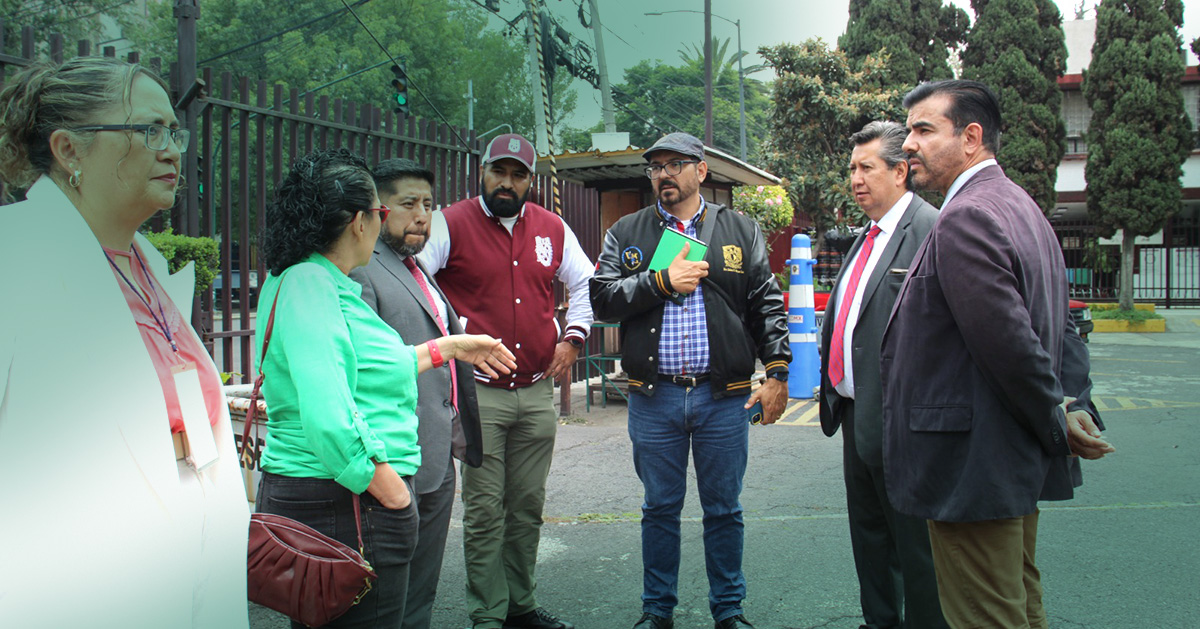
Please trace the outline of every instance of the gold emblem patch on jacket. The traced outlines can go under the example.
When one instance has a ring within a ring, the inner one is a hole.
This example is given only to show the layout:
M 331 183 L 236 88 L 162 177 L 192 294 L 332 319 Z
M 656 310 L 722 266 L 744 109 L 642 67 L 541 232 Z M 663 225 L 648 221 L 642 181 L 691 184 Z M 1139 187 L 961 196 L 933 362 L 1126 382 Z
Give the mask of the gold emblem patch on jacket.
M 724 261 L 724 270 L 728 272 L 743 273 L 743 256 L 742 247 L 735 245 L 725 245 L 722 249 Z

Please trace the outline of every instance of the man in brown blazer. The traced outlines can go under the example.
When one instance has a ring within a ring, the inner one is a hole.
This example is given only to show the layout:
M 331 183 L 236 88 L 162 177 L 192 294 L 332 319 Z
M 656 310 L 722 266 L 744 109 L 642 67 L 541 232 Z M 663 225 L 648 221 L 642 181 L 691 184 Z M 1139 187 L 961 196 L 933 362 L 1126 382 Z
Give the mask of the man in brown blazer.
M 819 399 L 822 430 L 831 438 L 841 426 L 843 438 L 843 465 L 851 540 L 859 584 L 864 628 L 881 629 L 905 626 L 932 629 L 946 626 L 939 603 L 926 521 L 893 511 L 884 484 L 882 441 L 882 398 L 879 361 L 882 334 L 912 259 L 937 219 L 937 209 L 909 190 L 909 168 L 903 147 L 906 131 L 899 123 L 874 121 L 851 137 L 850 184 L 856 200 L 870 221 L 847 254 L 825 314 L 821 335 L 822 377 Z
M 1046 627 L 1039 574 L 1035 562 L 1039 496 L 1053 484 L 1071 453 L 1100 456 L 1113 450 L 1102 438 L 1092 415 L 1064 393 L 1064 342 L 1070 333 L 1064 264 L 1057 238 L 1038 206 L 996 164 L 1001 119 L 997 97 L 985 85 L 971 81 L 945 81 L 920 85 L 905 97 L 909 134 L 905 143 L 915 187 L 945 192 L 941 215 L 913 261 L 882 340 L 881 362 L 884 403 L 884 459 L 887 493 L 896 511 L 927 519 L 943 612 L 952 627 Z

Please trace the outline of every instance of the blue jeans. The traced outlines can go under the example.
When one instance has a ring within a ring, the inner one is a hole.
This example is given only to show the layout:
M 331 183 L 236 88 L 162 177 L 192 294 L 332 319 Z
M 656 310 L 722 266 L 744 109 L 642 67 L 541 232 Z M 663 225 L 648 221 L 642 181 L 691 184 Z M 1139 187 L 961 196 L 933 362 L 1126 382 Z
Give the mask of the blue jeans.
M 418 513 L 415 501 L 404 509 L 389 510 L 368 492 L 360 495 L 364 556 L 378 576 L 373 588 L 345 614 L 324 626 L 331 629 L 399 629 L 405 612 L 405 596 L 409 578 L 409 564 L 416 546 L 418 529 Z M 294 519 L 357 550 L 358 544 L 351 491 L 332 480 L 290 477 L 264 472 L 257 497 L 257 510 L 264 513 L 273 513 Z M 304 629 L 304 625 L 293 621 L 291 629 Z
M 689 448 L 693 457 L 699 495 L 703 511 L 703 535 L 711 614 L 718 621 L 742 613 L 741 605 L 747 589 L 742 567 L 744 527 L 739 497 L 747 464 L 748 446 L 748 423 L 744 395 L 714 399 L 708 382 L 692 388 L 660 381 L 656 396 L 630 395 L 628 428 L 633 447 L 634 465 L 645 491 L 642 522 L 642 550 L 644 573 L 643 612 L 669 618 L 678 602 L 677 589 L 680 558 L 680 515 L 685 500 Z

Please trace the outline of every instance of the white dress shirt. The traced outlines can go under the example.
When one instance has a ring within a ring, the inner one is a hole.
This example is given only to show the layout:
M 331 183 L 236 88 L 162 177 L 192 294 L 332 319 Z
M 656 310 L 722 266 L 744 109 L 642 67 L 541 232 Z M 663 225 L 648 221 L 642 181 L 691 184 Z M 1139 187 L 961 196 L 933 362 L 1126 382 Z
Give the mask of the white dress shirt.
M 948 191 L 940 209 L 945 208 L 961 188 L 972 176 L 988 166 L 998 165 L 996 158 L 989 158 L 973 166 L 962 173 L 954 180 Z
M 859 281 L 848 312 L 842 341 L 843 353 L 843 380 L 834 388 L 843 398 L 855 399 L 853 368 L 853 337 L 862 302 L 863 294 L 872 273 L 906 209 L 912 201 L 914 193 L 910 191 L 904 194 L 877 223 L 873 221 L 865 227 L 868 232 L 873 225 L 879 227 L 880 233 L 875 237 L 873 246 Z M 849 271 L 843 274 L 833 295 L 839 308 L 842 302 L 844 285 L 848 282 L 853 268 L 864 249 L 860 246 L 854 257 L 845 261 L 844 268 Z

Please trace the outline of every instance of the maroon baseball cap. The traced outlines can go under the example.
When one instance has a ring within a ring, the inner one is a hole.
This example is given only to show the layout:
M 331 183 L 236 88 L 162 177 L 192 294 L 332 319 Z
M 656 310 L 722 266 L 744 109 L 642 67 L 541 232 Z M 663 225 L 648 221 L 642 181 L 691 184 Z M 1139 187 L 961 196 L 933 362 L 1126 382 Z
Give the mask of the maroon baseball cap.
M 487 146 L 482 159 L 483 164 L 489 164 L 501 159 L 514 159 L 523 164 L 531 173 L 535 171 L 536 152 L 532 144 L 525 138 L 517 134 L 502 134 L 493 139 Z

